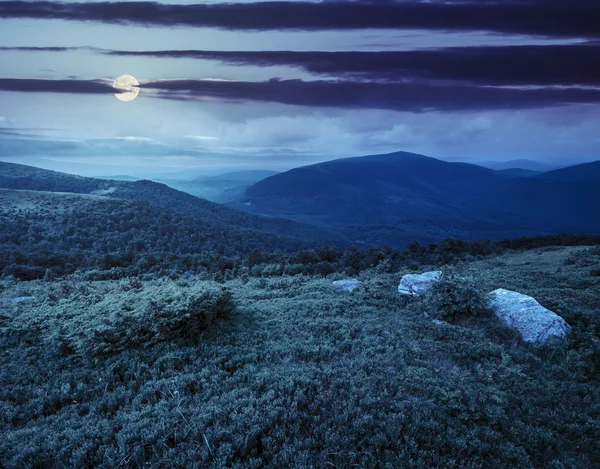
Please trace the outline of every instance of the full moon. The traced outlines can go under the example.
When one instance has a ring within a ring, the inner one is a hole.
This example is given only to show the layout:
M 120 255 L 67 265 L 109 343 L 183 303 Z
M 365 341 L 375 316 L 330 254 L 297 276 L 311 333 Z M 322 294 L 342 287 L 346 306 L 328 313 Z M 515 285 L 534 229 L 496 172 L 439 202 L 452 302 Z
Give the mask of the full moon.
M 114 81 L 113 86 L 116 89 L 123 91 L 119 93 L 115 93 L 115 97 L 121 101 L 128 102 L 134 100 L 138 96 L 139 92 L 139 83 L 136 78 L 130 75 L 121 75 Z

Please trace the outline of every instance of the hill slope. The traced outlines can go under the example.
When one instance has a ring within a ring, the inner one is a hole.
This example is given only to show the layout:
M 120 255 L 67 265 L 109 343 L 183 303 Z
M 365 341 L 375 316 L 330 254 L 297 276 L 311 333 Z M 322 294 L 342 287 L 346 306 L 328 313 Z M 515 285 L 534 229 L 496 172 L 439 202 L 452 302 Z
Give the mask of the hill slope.
M 600 161 L 577 165 L 547 172 L 537 175 L 537 179 L 542 179 L 547 181 L 564 182 L 584 182 L 600 184 Z
M 95 195 L 58 192 L 47 192 L 0 189 L 0 274 L 9 275 L 24 279 L 41 278 L 48 267 L 59 276 L 79 268 L 144 267 L 148 269 L 153 265 L 171 270 L 197 270 L 199 261 L 212 270 L 219 257 L 246 254 L 255 249 L 272 252 L 276 250 L 293 252 L 307 244 L 297 239 L 215 223 L 152 205 L 146 201 L 126 200 Z
M 597 468 L 600 433 L 598 382 L 600 371 L 598 270 L 600 266 L 600 250 L 569 248 L 505 254 L 465 265 L 461 273 L 483 292 L 502 287 L 532 295 L 543 305 L 561 315 L 574 329 L 566 341 L 538 347 L 523 342 L 517 333 L 485 314 L 438 325 L 422 313 L 431 310 L 431 297 L 400 298 L 397 283 L 408 267 L 390 274 L 363 272 L 356 277 L 364 283 L 352 293 L 335 290 L 328 279 L 303 276 L 228 281 L 223 285 L 178 280 L 90 282 L 78 278 L 68 282 L 0 282 L 2 298 L 33 297 L 28 303 L 0 303 L 0 379 L 3 384 L 0 393 L 0 465 L 5 468 L 88 467 L 121 467 L 284 468 L 548 468 Z M 148 344 L 156 323 L 165 327 L 182 305 L 195 305 L 222 286 L 227 287 L 237 308 L 227 320 L 219 319 L 191 345 L 177 336 Z M 473 302 L 459 289 L 453 305 Z
M 268 214 L 326 226 L 344 227 L 393 244 L 403 237 L 427 240 L 434 240 L 446 236 L 499 238 L 559 231 L 600 231 L 600 220 L 593 216 L 600 208 L 600 196 L 589 183 L 558 181 L 551 186 L 540 178 L 508 178 L 493 170 L 464 163 L 451 163 L 420 155 L 400 152 L 391 154 L 336 160 L 295 169 L 268 178 L 250 187 L 235 206 L 259 213 Z M 403 226 L 409 226 L 411 233 L 401 232 Z M 433 224 L 438 227 L 432 231 L 429 227 Z
M 325 230 L 287 220 L 280 220 L 268 217 L 254 215 L 217 204 L 171 188 L 166 185 L 146 180 L 128 181 L 103 180 L 78 176 L 11 163 L 0 162 L 0 188 L 102 195 L 107 197 L 131 200 L 145 201 L 153 205 L 188 215 L 210 223 L 219 224 L 235 229 L 239 228 L 263 232 L 285 237 L 301 238 L 305 242 L 321 243 L 327 241 L 335 243 L 341 240 Z

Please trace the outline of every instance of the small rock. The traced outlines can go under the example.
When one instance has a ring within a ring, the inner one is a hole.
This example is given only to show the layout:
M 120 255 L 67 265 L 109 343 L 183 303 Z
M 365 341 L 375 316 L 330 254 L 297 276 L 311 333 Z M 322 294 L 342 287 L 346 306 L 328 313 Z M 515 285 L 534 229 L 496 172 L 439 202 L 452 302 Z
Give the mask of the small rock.
M 542 306 L 532 297 L 513 291 L 502 289 L 497 289 L 491 293 L 493 297 L 489 305 L 491 310 L 507 325 L 515 328 L 519 331 L 526 342 L 543 343 L 552 336 L 561 337 L 565 337 L 571 330 L 571 326 L 562 318 L 555 313 Z
M 0 299 L 0 303 L 17 303 L 22 302 L 31 301 L 35 299 L 35 297 L 15 297 L 13 298 L 4 298 Z
M 342 289 L 350 292 L 357 288 L 361 283 L 361 282 L 355 279 L 349 279 L 347 280 L 340 280 L 332 282 L 332 284 L 334 287 Z
M 435 282 L 439 281 L 442 274 L 442 271 L 432 271 L 430 272 L 426 272 L 422 274 L 407 274 L 403 276 L 398 287 L 398 293 L 414 296 L 419 296 L 430 288 Z

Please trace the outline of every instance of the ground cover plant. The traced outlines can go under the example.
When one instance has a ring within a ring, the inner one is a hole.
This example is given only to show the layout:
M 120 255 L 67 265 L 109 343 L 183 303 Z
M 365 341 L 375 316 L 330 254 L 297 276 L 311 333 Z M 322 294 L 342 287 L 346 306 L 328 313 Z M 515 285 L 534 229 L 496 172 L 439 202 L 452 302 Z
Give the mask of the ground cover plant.
M 433 264 L 419 269 L 442 268 L 447 272 L 443 288 L 457 294 L 439 322 L 433 322 L 434 306 L 443 309 L 434 292 L 421 298 L 403 298 L 395 291 L 401 275 L 415 270 L 407 264 L 391 270 L 384 260 L 378 267 L 354 272 L 363 285 L 351 293 L 335 290 L 330 283 L 345 274 L 276 276 L 261 278 L 241 275 L 230 280 L 156 279 L 87 280 L 82 272 L 55 280 L 20 281 L 8 278 L 0 283 L 1 299 L 31 297 L 28 301 L 0 303 L 0 432 L 0 460 L 3 467 L 185 467 L 408 468 L 457 467 L 592 468 L 600 464 L 600 318 L 600 249 L 585 247 L 552 247 L 509 252 L 456 264 L 453 268 Z M 574 328 L 568 339 L 539 346 L 524 343 L 517 334 L 480 309 L 478 294 L 501 286 L 535 296 L 541 303 L 564 317 Z

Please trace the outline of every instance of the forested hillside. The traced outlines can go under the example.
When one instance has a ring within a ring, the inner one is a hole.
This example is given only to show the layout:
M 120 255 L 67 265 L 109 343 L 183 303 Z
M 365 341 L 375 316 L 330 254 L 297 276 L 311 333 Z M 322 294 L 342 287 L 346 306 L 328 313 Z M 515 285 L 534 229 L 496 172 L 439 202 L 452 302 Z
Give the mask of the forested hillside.
M 6 275 L 14 275 L 25 279 L 42 277 L 49 268 L 54 275 L 62 275 L 80 268 L 102 268 L 123 267 L 145 263 L 150 272 L 155 272 L 151 267 L 170 270 L 182 268 L 182 256 L 195 254 L 195 266 L 217 264 L 217 257 L 243 255 L 255 250 L 292 252 L 312 244 L 295 238 L 287 238 L 252 230 L 227 226 L 154 206 L 144 200 L 128 200 L 91 195 L 0 189 L 0 267 Z
M 260 231 L 286 237 L 293 237 L 316 244 L 327 243 L 343 243 L 343 239 L 327 230 L 291 221 L 255 215 L 223 206 L 176 190 L 162 184 L 146 180 L 136 181 L 115 181 L 83 177 L 16 164 L 0 162 L 0 188 L 102 195 L 106 197 L 145 201 L 154 206 L 160 207 L 197 218 L 205 222 L 223 225 L 235 230 L 239 228 Z
M 421 155 L 400 152 L 391 154 L 341 159 L 298 168 L 267 178 L 248 188 L 235 207 L 258 213 L 288 218 L 325 227 L 334 227 L 354 240 L 367 244 L 387 244 L 398 247 L 413 239 L 429 243 L 450 236 L 465 239 L 495 239 L 561 232 L 600 232 L 600 194 L 596 188 L 599 183 L 597 163 L 559 170 L 531 177 L 509 177 L 496 171 L 471 164 L 446 162 Z

